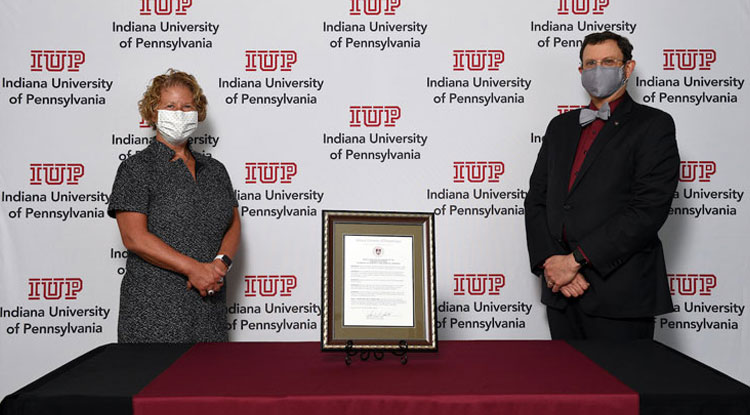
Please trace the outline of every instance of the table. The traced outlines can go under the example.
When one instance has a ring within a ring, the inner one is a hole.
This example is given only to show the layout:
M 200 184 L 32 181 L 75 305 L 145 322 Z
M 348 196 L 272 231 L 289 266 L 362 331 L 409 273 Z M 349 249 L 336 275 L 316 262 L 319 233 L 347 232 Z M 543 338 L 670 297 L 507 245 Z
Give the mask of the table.
M 589 413 L 630 414 L 750 414 L 750 388 L 658 342 L 642 341 L 625 344 L 596 342 L 519 341 L 441 341 L 438 354 L 410 354 L 408 365 L 400 365 L 398 358 L 388 355 L 381 361 L 357 359 L 347 368 L 340 353 L 320 353 L 319 343 L 225 343 L 186 345 L 135 345 L 113 344 L 100 347 L 69 363 L 4 399 L 0 405 L 0 414 L 111 413 L 121 414 L 260 413 L 431 413 L 508 413 L 583 414 Z

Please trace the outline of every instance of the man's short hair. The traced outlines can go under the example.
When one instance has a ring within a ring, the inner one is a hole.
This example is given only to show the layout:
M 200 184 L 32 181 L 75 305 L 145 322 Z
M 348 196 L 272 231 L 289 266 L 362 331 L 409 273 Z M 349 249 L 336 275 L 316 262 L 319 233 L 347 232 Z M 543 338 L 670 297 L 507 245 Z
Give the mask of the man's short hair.
M 632 54 L 633 46 L 627 38 L 618 34 L 608 31 L 598 32 L 588 34 L 584 39 L 580 50 L 579 57 L 582 62 L 584 48 L 588 45 L 594 45 L 602 43 L 608 40 L 614 40 L 617 44 L 623 55 L 625 61 L 630 61 L 632 58 Z

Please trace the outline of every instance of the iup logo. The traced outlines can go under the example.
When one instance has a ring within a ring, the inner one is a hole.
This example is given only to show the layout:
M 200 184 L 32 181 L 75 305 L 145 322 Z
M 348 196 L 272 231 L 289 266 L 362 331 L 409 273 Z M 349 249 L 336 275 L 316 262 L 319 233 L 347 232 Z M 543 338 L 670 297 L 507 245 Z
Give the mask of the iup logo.
M 716 62 L 717 56 L 716 50 L 712 49 L 663 49 L 663 54 L 664 60 L 663 69 L 666 70 L 710 70 L 712 64 Z
M 558 114 L 562 114 L 571 111 L 582 108 L 586 108 L 588 106 L 586 105 L 559 105 L 558 104 L 557 109 Z
M 288 184 L 292 182 L 292 178 L 297 174 L 297 164 L 293 162 L 247 162 L 245 166 L 247 174 L 245 180 L 245 184 L 273 184 L 277 183 Z
M 76 300 L 78 295 L 83 290 L 83 280 L 80 278 L 28 278 L 29 291 L 28 300 L 58 300 L 62 299 L 69 300 Z
M 499 70 L 500 66 L 504 61 L 505 57 L 504 50 L 453 50 L 453 71 L 485 71 L 495 71 Z
M 350 15 L 395 15 L 395 11 L 401 4 L 401 0 L 351 0 Z
M 571 14 L 576 15 L 586 15 L 590 14 L 595 15 L 600 15 L 604 14 L 604 9 L 609 6 L 609 0 L 559 0 L 557 14 L 560 15 L 567 15 Z
M 78 72 L 81 65 L 86 61 L 85 53 L 80 50 L 30 50 L 32 60 L 30 70 L 34 72 L 48 71 L 49 72 L 60 72 L 64 71 L 73 72 Z
M 250 297 L 261 296 L 266 297 L 281 296 L 283 297 L 292 295 L 292 291 L 297 285 L 297 277 L 293 275 L 254 275 L 252 276 L 245 276 L 245 296 Z
M 486 295 L 499 295 L 501 288 L 505 286 L 505 278 L 503 274 L 454 274 L 454 296 L 473 295 L 471 296 Z
M 250 72 L 259 70 L 268 72 L 275 71 L 291 71 L 293 66 L 297 61 L 297 52 L 293 50 L 245 50 L 246 62 L 245 70 Z
M 152 14 L 161 16 L 172 15 L 187 15 L 187 9 L 192 6 L 192 0 L 141 0 L 141 4 L 140 15 L 152 15 Z
M 711 176 L 716 173 L 716 163 L 713 161 L 680 161 L 680 176 L 679 180 L 682 182 L 693 182 L 697 180 L 699 182 L 711 182 Z
M 498 183 L 500 178 L 505 173 L 504 163 L 500 161 L 458 161 L 453 163 L 453 171 L 454 175 L 453 180 L 454 183 Z
M 685 296 L 692 296 L 696 295 L 705 296 L 710 296 L 713 290 L 717 285 L 717 277 L 712 274 L 668 274 L 670 293 L 673 295 L 677 294 Z
M 349 110 L 350 114 L 350 127 L 378 127 L 382 126 L 387 127 L 394 127 L 397 121 L 401 116 L 401 108 L 398 106 L 350 106 Z
M 44 184 L 49 185 L 78 185 L 81 177 L 83 177 L 85 170 L 84 165 L 79 163 L 30 163 L 31 174 L 30 185 L 40 185 Z

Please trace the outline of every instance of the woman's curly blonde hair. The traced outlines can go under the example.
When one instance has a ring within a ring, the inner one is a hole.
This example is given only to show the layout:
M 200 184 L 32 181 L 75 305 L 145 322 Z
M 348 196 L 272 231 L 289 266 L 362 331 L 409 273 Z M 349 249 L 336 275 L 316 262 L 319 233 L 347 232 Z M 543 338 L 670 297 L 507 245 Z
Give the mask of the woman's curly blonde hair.
M 178 70 L 170 69 L 164 74 L 154 77 L 142 98 L 138 103 L 139 110 L 142 118 L 154 129 L 157 111 L 157 107 L 160 101 L 161 93 L 164 89 L 177 85 L 181 85 L 186 87 L 191 91 L 198 115 L 198 120 L 203 121 L 206 117 L 206 112 L 207 100 L 200 86 L 197 82 L 194 76 Z

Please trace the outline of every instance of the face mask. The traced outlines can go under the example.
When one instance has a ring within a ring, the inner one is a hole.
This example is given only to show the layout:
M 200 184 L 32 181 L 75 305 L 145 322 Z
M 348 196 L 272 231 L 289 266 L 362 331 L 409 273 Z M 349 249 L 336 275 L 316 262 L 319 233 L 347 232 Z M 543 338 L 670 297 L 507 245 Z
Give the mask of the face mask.
M 583 70 L 581 74 L 581 82 L 586 91 L 593 97 L 602 99 L 610 96 L 618 90 L 626 81 L 624 74 L 624 66 L 620 67 L 608 67 L 598 66 L 591 69 Z
M 198 122 L 198 111 L 192 111 L 186 112 L 182 111 L 158 110 L 157 130 L 166 141 L 173 145 L 180 145 L 186 142 L 189 135 L 196 130 Z

